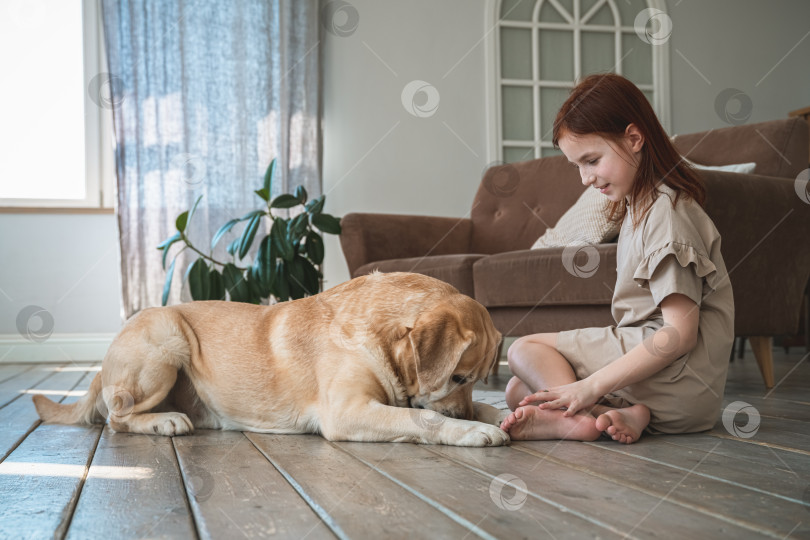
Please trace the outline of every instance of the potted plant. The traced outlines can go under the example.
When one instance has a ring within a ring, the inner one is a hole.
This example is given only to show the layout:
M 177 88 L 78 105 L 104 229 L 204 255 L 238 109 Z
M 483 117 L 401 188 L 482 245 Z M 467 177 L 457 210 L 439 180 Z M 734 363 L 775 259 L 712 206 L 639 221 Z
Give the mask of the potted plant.
M 322 274 L 319 268 L 324 258 L 324 243 L 320 233 L 341 234 L 340 219 L 323 212 L 325 194 L 309 202 L 304 187 L 299 185 L 292 194 L 282 194 L 270 200 L 270 187 L 275 165 L 275 158 L 265 171 L 263 187 L 255 192 L 265 203 L 262 207 L 225 223 L 213 237 L 207 254 L 193 244 L 187 234 L 189 224 L 202 197 L 198 197 L 191 209 L 180 214 L 176 220 L 177 232 L 156 247 L 163 251 L 162 262 L 165 271 L 168 253 L 172 245 L 179 242 L 185 245 L 174 256 L 168 270 L 162 296 L 162 306 L 166 304 L 171 287 L 177 256 L 188 248 L 199 255 L 187 268 L 182 281 L 188 281 L 191 295 L 194 300 L 225 300 L 227 296 L 232 301 L 258 304 L 271 296 L 278 301 L 300 298 L 320 292 Z M 233 258 L 224 263 L 213 258 L 214 246 L 240 222 L 246 222 L 241 234 L 228 245 L 227 252 Z M 260 240 L 258 249 L 251 264 L 240 266 L 255 240 L 262 221 L 268 219 L 272 221 L 270 232 Z M 303 205 L 302 212 L 288 219 L 274 214 L 274 210 L 295 208 Z

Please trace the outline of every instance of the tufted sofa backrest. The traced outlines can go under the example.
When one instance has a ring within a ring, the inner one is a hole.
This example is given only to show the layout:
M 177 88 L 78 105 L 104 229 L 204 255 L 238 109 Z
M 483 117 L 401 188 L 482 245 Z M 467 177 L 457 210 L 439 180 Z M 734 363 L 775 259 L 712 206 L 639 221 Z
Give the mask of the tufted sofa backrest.
M 518 250 L 529 249 L 534 242 L 548 227 L 553 226 L 568 208 L 574 204 L 585 188 L 576 169 L 562 155 L 492 167 L 486 171 L 473 202 L 471 217 L 473 223 L 471 248 L 474 253 L 489 254 Z

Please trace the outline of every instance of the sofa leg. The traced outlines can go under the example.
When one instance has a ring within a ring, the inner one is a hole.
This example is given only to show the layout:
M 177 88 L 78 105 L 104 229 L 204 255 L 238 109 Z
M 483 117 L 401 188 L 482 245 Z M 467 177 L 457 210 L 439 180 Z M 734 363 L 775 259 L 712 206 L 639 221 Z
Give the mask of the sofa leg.
M 748 338 L 763 378 L 766 387 L 771 389 L 774 385 L 773 364 L 773 355 L 772 351 L 773 341 L 772 337 L 768 336 L 758 336 Z

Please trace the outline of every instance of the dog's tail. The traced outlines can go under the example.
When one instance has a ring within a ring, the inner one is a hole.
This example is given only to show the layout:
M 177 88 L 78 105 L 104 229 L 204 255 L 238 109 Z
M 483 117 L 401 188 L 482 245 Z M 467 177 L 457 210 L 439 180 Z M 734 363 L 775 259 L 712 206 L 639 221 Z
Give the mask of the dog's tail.
M 76 402 L 71 404 L 63 404 L 57 403 L 40 394 L 32 396 L 33 401 L 40 418 L 45 422 L 65 424 L 86 424 L 103 423 L 104 417 L 97 406 L 97 400 L 102 390 L 102 384 L 101 371 L 94 378 L 86 395 Z

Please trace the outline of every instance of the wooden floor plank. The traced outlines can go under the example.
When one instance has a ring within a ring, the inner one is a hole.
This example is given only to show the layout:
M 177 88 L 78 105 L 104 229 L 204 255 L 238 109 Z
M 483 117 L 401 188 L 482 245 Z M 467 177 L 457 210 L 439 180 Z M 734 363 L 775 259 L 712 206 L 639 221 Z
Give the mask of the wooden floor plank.
M 6 406 L 0 409 L 0 461 L 2 461 L 21 439 L 39 423 L 39 418 L 29 394 L 13 401 Z M 40 391 L 46 393 L 52 400 L 61 401 L 68 397 L 72 391 L 82 392 L 82 389 L 78 387 L 86 373 L 85 371 L 58 371 L 41 381 L 28 391 L 33 392 Z M 90 369 L 90 365 L 84 365 L 83 369 Z
M 506 460 L 495 449 L 473 449 L 436 446 L 428 448 L 434 452 L 492 476 L 507 474 L 523 479 L 529 492 L 535 496 L 542 497 L 570 509 L 609 524 L 624 535 L 639 538 L 661 538 L 661 531 L 678 531 L 678 536 L 686 538 L 739 538 L 751 533 L 748 529 L 737 527 L 710 515 L 658 498 L 651 497 L 648 493 L 589 474 L 525 452 L 513 451 Z M 562 442 L 563 446 L 581 444 L 576 442 Z
M 732 442 L 728 440 L 720 440 L 714 445 L 706 450 L 681 447 L 665 443 L 665 439 L 650 437 L 644 444 L 625 445 L 619 446 L 609 443 L 592 443 L 609 451 L 641 458 L 651 463 L 664 464 L 679 468 L 684 471 L 692 470 L 699 462 L 700 464 L 691 474 L 719 480 L 733 486 L 745 488 L 794 503 L 802 504 L 803 493 L 807 486 L 807 481 L 794 473 L 781 467 L 768 466 L 752 467 L 750 461 L 731 458 L 727 455 L 718 454 L 717 449 Z M 666 439 L 678 439 L 677 435 Z M 809 461 L 805 455 L 805 461 Z M 810 505 L 806 508 L 810 511 Z
M 693 449 L 706 452 L 714 448 L 715 454 L 747 463 L 750 470 L 767 469 L 775 468 L 801 478 L 810 478 L 810 461 L 807 454 L 758 444 L 750 439 L 733 438 L 721 439 L 718 446 L 718 438 L 710 434 L 699 433 L 663 438 L 664 444 Z
M 67 533 L 67 539 L 103 538 L 118 539 L 164 537 L 197 538 L 172 442 L 170 437 L 122 433 L 115 433 L 105 426 Z
M 704 461 L 711 457 L 711 449 L 695 459 L 692 468 L 681 468 L 648 461 L 622 453 L 623 447 L 613 441 L 602 443 L 566 445 L 556 445 L 549 441 L 545 442 L 514 443 L 517 448 L 543 458 L 553 460 L 571 467 L 648 493 L 653 497 L 668 500 L 700 512 L 706 512 L 721 517 L 730 523 L 769 536 L 781 538 L 788 534 L 805 517 L 806 511 L 803 505 L 710 478 L 699 474 Z
M 771 397 L 766 399 L 761 397 L 740 395 L 728 393 L 723 401 L 723 411 L 732 403 L 739 401 L 749 404 L 754 407 L 759 415 L 768 417 L 788 419 L 799 421 L 807 422 L 805 429 L 810 431 L 810 403 L 806 403 L 790 400 Z M 810 394 L 805 397 L 810 401 Z
M 54 425 L 39 425 L 0 465 L 0 530 L 5 538 L 51 538 L 68 517 L 78 495 L 82 481 L 100 434 L 100 427 L 89 427 Z
M 317 515 L 272 465 L 241 432 L 199 430 L 193 435 L 173 438 L 191 507 L 196 521 L 200 538 L 260 538 L 271 537 L 319 539 L 335 537 Z
M 296 488 L 335 533 L 343 538 L 412 538 L 416 537 L 461 538 L 468 534 L 469 530 L 430 505 L 319 436 L 309 435 L 274 435 L 247 433 L 246 435 L 280 471 L 296 484 Z M 384 456 L 387 450 L 380 445 L 366 443 Z
M 22 371 L 0 383 L 0 408 L 5 406 L 24 395 L 24 392 L 36 386 L 49 377 L 53 376 L 62 367 L 67 364 L 53 364 L 49 365 L 38 365 L 31 369 Z
M 29 371 L 35 368 L 35 364 L 22 364 L 16 363 L 14 364 L 0 364 L 0 383 L 1 383 L 26 371 Z
M 781 418 L 761 416 L 759 426 L 754 436 L 749 439 L 758 443 L 775 445 L 784 448 L 791 448 L 804 453 L 810 455 L 810 423 L 806 422 Z M 735 438 L 734 434 L 729 432 L 721 423 L 708 433 L 726 438 L 730 437 Z
M 480 474 L 432 452 L 430 447 L 392 443 L 371 445 L 363 443 L 339 443 L 340 447 L 411 488 L 465 519 L 494 538 L 548 536 L 555 538 L 610 538 L 622 536 L 621 531 L 598 518 L 581 515 L 546 498 L 531 496 L 516 489 L 520 484 L 507 484 L 512 477 L 504 477 L 502 482 L 494 482 L 487 474 Z M 493 465 L 508 464 L 517 452 L 508 447 L 486 449 L 480 448 L 472 450 L 487 454 Z

